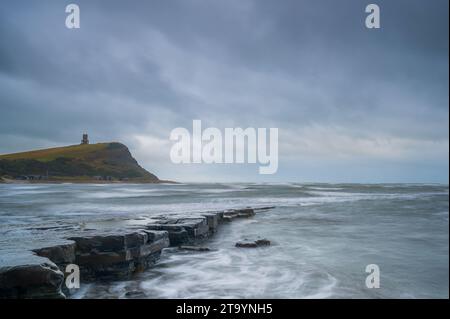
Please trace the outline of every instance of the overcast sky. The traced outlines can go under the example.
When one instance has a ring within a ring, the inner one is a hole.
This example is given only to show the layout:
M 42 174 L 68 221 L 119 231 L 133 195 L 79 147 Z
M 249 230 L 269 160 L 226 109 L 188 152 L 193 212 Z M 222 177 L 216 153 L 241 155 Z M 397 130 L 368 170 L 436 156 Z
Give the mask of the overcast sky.
M 448 0 L 419 1 L 403 0 L 376 1 L 225 0 L 98 1 L 33 1 L 1 0 L 0 8 L 0 153 L 80 143 L 82 132 L 88 132 L 92 142 L 119 141 L 127 145 L 141 165 L 161 178 L 181 181 L 354 182 L 448 182 L 449 153 Z M 279 170 L 275 175 L 258 175 L 258 165 L 191 164 L 179 165 L 170 163 L 170 131 L 176 127 L 192 128 L 192 119 L 200 119 L 205 127 L 279 127 Z M 381 29 L 366 29 L 365 5 L 376 2 L 381 8 Z M 81 11 L 81 29 L 65 28 L 65 6 L 70 3 L 78 4 Z

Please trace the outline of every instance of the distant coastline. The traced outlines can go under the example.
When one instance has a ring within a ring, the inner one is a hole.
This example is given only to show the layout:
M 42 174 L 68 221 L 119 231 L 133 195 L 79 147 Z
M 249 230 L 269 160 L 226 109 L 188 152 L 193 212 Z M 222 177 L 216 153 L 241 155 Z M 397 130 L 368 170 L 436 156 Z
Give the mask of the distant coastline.
M 13 179 L 2 177 L 0 177 L 0 184 L 179 184 L 179 182 L 168 180 L 148 181 L 130 180 L 126 181 L 122 180 L 116 180 L 108 181 L 104 180 L 82 179 L 71 179 L 37 180 L 23 180 Z
M 87 134 L 83 134 L 83 138 L 80 144 L 53 148 L 35 150 L 24 152 L 0 155 L 0 183 L 102 183 L 106 184 L 121 183 L 175 183 L 171 181 L 161 180 L 155 175 L 142 168 L 131 154 L 127 146 L 118 142 L 114 142 L 90 144 Z

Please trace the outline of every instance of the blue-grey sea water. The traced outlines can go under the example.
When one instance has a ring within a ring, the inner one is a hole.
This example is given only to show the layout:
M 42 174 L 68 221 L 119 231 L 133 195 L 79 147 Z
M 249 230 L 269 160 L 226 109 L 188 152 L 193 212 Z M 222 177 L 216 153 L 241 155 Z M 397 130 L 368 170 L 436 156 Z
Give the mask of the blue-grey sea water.
M 0 259 L 4 260 L 23 250 L 51 243 L 75 231 L 87 228 L 106 228 L 119 229 L 123 226 L 145 224 L 152 215 L 199 212 L 232 208 L 276 206 L 249 219 L 241 219 L 222 225 L 217 233 L 204 243 L 212 250 L 208 252 L 181 252 L 175 249 L 166 249 L 155 266 L 130 280 L 82 285 L 72 298 L 124 298 L 131 296 L 154 298 L 449 298 L 449 185 L 398 184 L 288 184 L 174 184 L 152 185 L 109 184 L 0 184 Z M 235 242 L 246 237 L 260 237 L 269 239 L 273 245 L 254 249 L 241 249 L 234 247 Z M 377 264 L 380 270 L 380 289 L 366 288 L 367 264 Z

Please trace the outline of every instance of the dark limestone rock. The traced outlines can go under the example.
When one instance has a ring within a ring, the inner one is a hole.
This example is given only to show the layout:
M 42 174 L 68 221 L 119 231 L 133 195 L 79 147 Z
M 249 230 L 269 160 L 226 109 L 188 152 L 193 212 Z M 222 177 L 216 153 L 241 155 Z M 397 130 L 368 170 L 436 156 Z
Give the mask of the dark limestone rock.
M 33 255 L 31 254 L 19 256 L 14 259 L 10 259 L 7 264 L 0 265 L 0 298 L 24 298 L 29 299 L 33 298 L 40 299 L 60 299 L 66 297 L 61 291 L 61 286 L 63 282 L 64 276 L 55 264 L 46 258 Z
M 152 230 L 164 230 L 169 232 L 170 246 L 177 246 L 193 242 L 196 240 L 209 237 L 215 230 L 218 224 L 218 220 L 216 216 L 208 213 L 207 216 L 202 216 L 187 218 L 180 218 L 162 219 L 156 223 L 147 225 L 145 229 Z
M 75 246 L 76 246 L 75 242 L 70 242 L 72 243 L 63 244 L 51 247 L 46 247 L 33 250 L 38 256 L 46 257 L 54 263 L 58 265 L 66 265 L 75 262 Z
M 272 243 L 270 241 L 266 239 L 262 239 L 252 240 L 245 239 L 241 241 L 240 241 L 235 244 L 236 247 L 245 248 L 255 248 L 263 246 L 268 246 Z
M 268 246 L 272 243 L 269 240 L 265 239 L 259 239 L 254 242 L 258 245 L 256 246 Z
M 248 218 L 249 217 L 253 217 L 255 214 L 254 210 L 251 208 L 247 208 L 243 209 L 239 209 L 234 211 L 238 214 L 238 217 Z
M 170 243 L 169 239 L 168 232 L 164 231 L 156 231 L 150 232 L 148 233 L 153 235 L 149 237 L 149 241 L 145 244 L 131 250 L 134 259 L 135 265 L 135 272 L 139 272 L 143 271 L 147 269 L 157 261 L 160 256 L 163 249 L 169 247 Z
M 137 230 L 124 233 L 118 233 L 81 237 L 70 238 L 76 242 L 75 257 L 75 263 L 79 265 L 82 279 L 84 281 L 92 281 L 98 279 L 122 279 L 127 278 L 136 272 L 141 271 L 146 269 L 158 259 L 162 250 L 169 246 L 169 241 L 168 232 L 164 231 Z
M 190 240 L 188 233 L 185 229 L 183 229 L 179 231 L 169 231 L 169 235 L 170 243 L 171 246 L 176 246 L 184 243 L 188 243 Z
M 253 241 L 240 241 L 235 244 L 236 247 L 245 248 L 255 248 L 259 246 Z
M 229 222 L 238 217 L 238 212 L 237 214 L 234 210 L 230 210 L 228 211 L 224 211 L 222 217 L 222 221 L 227 222 Z
M 222 211 L 217 212 L 213 213 L 216 214 L 217 218 L 219 224 L 223 222 L 223 216 L 224 212 Z
M 81 267 L 94 267 L 97 265 L 105 265 L 116 264 L 132 260 L 133 258 L 131 253 L 129 250 L 111 251 L 101 252 L 93 250 L 88 253 L 83 253 L 77 254 L 76 260 L 76 264 L 77 264 Z
M 182 226 L 174 224 L 167 224 L 167 220 L 166 223 L 160 223 L 162 222 L 155 223 L 151 223 L 146 225 L 146 229 L 148 230 L 161 231 L 169 231 L 167 232 L 176 231 L 180 231 L 185 230 Z
M 124 235 L 125 247 L 128 248 L 144 245 L 148 242 L 149 238 L 149 236 L 147 232 L 141 231 L 143 232 L 135 232 L 127 234 Z
M 158 231 L 154 230 L 150 231 L 146 230 L 143 230 L 147 235 L 148 236 L 147 241 L 148 239 L 147 243 L 153 243 L 158 241 L 162 239 L 165 240 L 167 239 L 167 231 Z
M 252 217 L 255 215 L 255 211 L 251 208 L 245 208 L 243 209 L 236 209 L 224 211 L 223 214 L 222 220 L 227 221 L 231 221 L 236 218 L 247 218 Z
M 219 217 L 217 213 L 206 213 L 202 215 L 206 218 L 206 222 L 208 226 L 210 234 L 216 233 L 219 222 Z
M 100 235 L 92 236 L 86 235 L 86 237 L 72 237 L 68 239 L 72 240 L 76 242 L 76 254 L 89 253 L 94 250 L 105 252 L 109 251 L 112 252 L 121 250 L 125 248 L 125 236 L 121 234 L 112 234 L 110 235 Z
M 181 226 L 176 225 L 158 224 L 150 224 L 145 227 L 149 230 L 157 230 L 155 231 L 162 230 L 167 231 L 169 236 L 170 246 L 177 246 L 186 243 L 188 243 L 190 239 L 187 231 Z
M 186 218 L 182 219 L 178 219 L 176 223 L 178 225 L 182 226 L 188 233 L 191 238 L 194 239 L 204 238 L 208 236 L 209 232 L 209 226 L 208 226 L 206 218 Z
M 183 245 L 178 247 L 180 248 L 178 249 L 183 250 L 196 251 L 201 252 L 210 251 L 210 249 L 208 247 L 194 246 Z
M 65 271 L 67 265 L 75 262 L 75 252 L 76 244 L 72 241 L 68 241 L 68 242 L 49 247 L 40 248 L 32 250 L 35 254 L 39 256 L 46 257 L 57 265 L 59 269 L 63 272 L 64 280 L 68 274 Z M 76 289 L 69 289 L 63 284 L 61 288 L 62 291 L 65 296 L 70 296 Z

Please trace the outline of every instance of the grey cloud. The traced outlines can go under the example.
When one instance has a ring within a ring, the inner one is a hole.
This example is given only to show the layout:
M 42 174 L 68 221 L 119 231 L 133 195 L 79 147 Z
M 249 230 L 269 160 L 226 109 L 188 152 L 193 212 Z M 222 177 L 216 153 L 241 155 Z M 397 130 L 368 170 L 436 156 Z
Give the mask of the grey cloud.
M 295 176 L 292 161 L 308 166 L 308 156 L 290 146 L 305 140 L 301 135 L 318 129 L 329 134 L 315 140 L 317 147 L 327 147 L 326 139 L 338 134 L 345 143 L 334 147 L 345 152 L 348 141 L 396 141 L 407 148 L 402 164 L 432 162 L 445 171 L 449 157 L 432 149 L 433 159 L 421 156 L 420 147 L 434 145 L 438 151 L 448 142 L 448 2 L 444 0 L 428 1 L 377 1 L 381 8 L 382 30 L 367 30 L 364 25 L 366 3 L 359 1 L 232 0 L 228 1 L 184 0 L 162 1 L 73 1 L 81 7 L 81 30 L 69 30 L 64 27 L 66 1 L 2 1 L 0 8 L 0 135 L 8 138 L 0 144 L 1 153 L 24 149 L 36 142 L 36 147 L 76 142 L 81 131 L 89 131 L 94 140 L 120 139 L 128 143 L 149 167 L 161 167 L 161 177 L 168 166 L 164 146 L 148 155 L 141 143 L 136 142 L 136 136 L 148 136 L 150 141 L 167 139 L 170 129 L 179 126 L 189 126 L 193 118 L 203 119 L 206 125 L 233 126 L 279 127 L 285 137 L 285 168 Z M 393 168 L 391 160 L 379 158 L 371 164 Z M 218 168 L 206 167 L 191 170 L 212 173 Z M 405 178 L 405 169 L 399 169 L 398 179 Z M 373 170 L 367 169 L 367 178 L 373 175 Z M 349 151 L 353 161 L 359 157 Z M 429 178 L 436 179 L 434 169 Z M 286 173 L 278 178 L 286 179 Z

